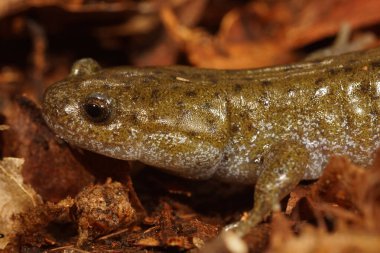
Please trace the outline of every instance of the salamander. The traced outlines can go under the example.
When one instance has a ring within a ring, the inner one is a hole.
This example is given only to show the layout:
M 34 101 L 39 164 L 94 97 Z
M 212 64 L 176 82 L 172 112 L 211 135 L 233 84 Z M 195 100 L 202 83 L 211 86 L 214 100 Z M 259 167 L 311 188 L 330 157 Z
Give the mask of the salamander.
M 254 206 L 244 221 L 237 222 L 233 227 L 237 234 L 244 235 L 274 209 L 278 207 L 279 200 L 288 194 L 301 180 L 317 179 L 321 174 L 331 155 L 344 155 L 350 157 L 357 164 L 366 166 L 371 163 L 373 151 L 380 145 L 379 115 L 380 111 L 380 48 L 311 61 L 259 69 L 233 70 L 204 69 L 182 66 L 136 68 L 132 67 L 101 68 L 97 62 L 89 58 L 78 60 L 73 66 L 70 74 L 67 78 L 52 85 L 46 90 L 43 100 L 43 115 L 47 123 L 54 132 L 69 143 L 110 157 L 126 160 L 136 160 L 182 177 L 194 179 L 215 179 L 236 183 L 255 184 Z

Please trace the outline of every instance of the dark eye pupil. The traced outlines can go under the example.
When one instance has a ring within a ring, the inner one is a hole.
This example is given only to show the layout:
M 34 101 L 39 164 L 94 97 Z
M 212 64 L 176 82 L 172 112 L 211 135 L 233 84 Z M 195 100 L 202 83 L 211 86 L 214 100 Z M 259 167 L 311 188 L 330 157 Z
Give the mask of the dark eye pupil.
M 84 104 L 84 110 L 88 118 L 94 122 L 97 123 L 105 122 L 109 117 L 110 113 L 109 106 L 106 100 L 105 99 L 95 98 L 89 98 Z

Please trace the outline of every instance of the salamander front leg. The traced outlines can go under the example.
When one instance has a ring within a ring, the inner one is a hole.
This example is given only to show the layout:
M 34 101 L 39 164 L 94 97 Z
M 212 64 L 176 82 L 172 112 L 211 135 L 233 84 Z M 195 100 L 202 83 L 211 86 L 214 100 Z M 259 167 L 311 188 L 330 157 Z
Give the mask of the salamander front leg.
M 263 169 L 259 177 L 255 187 L 254 200 L 254 206 L 245 219 L 233 224 L 227 228 L 227 230 L 231 229 L 240 236 L 243 236 L 249 232 L 251 228 L 256 225 L 272 211 L 280 209 L 279 204 L 280 200 L 288 194 L 302 179 L 304 175 L 305 169 L 309 161 L 309 153 L 303 145 L 293 141 L 288 141 L 275 144 L 264 156 Z

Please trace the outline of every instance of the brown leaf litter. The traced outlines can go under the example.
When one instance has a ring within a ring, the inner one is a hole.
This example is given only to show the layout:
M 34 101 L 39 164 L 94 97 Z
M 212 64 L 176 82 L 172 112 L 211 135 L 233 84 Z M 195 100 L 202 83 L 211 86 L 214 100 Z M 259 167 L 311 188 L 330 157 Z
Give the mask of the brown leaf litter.
M 131 64 L 136 65 L 191 64 L 196 66 L 222 68 L 245 68 L 283 63 L 303 58 L 306 52 L 313 51 L 317 42 L 335 35 L 340 29 L 343 22 L 347 22 L 354 31 L 352 35 L 354 39 L 369 31 L 376 34 L 379 21 L 380 5 L 377 0 L 273 0 L 230 1 L 184 0 L 137 1 L 127 0 L 92 1 L 78 0 L 1 0 L 0 5 L 0 124 L 6 124 L 7 130 L 0 132 L 1 156 L 22 157 L 25 161 L 21 171 L 23 184 L 30 186 L 44 202 L 13 218 L 18 225 L 5 252 L 162 252 L 195 251 L 217 236 L 223 226 L 238 219 L 252 207 L 252 187 L 237 187 L 211 181 L 195 182 L 166 175 L 148 168 L 131 171 L 128 163 L 107 158 L 71 147 L 57 138 L 44 124 L 37 105 L 19 94 L 24 93 L 34 101 L 39 101 L 44 90 L 48 85 L 66 76 L 73 61 L 84 56 L 94 57 L 105 66 Z M 347 158 L 337 157 L 330 161 L 322 177 L 315 183 L 301 184 L 282 202 L 284 213 L 277 213 L 257 226 L 238 244 L 252 252 L 378 252 L 379 244 L 380 158 L 376 160 L 373 168 L 366 169 L 355 166 Z M 236 252 L 239 248 L 219 244 L 211 247 L 209 252 L 231 251 Z M 18 202 L 29 203 L 17 194 L 8 202 L 15 206 Z M 227 238 L 227 244 L 235 239 Z

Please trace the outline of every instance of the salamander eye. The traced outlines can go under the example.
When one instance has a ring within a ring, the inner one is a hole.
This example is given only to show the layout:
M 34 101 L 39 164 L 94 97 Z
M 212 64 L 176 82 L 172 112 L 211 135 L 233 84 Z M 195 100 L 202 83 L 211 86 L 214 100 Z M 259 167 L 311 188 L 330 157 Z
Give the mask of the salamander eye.
M 88 96 L 84 102 L 83 105 L 83 110 L 85 114 L 88 119 L 95 123 L 102 123 L 108 120 L 111 114 L 111 111 L 110 100 L 106 97 L 100 94 L 93 94 L 89 96 Z

